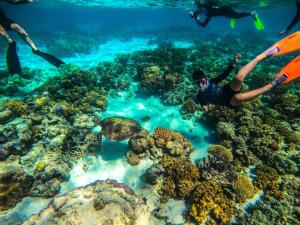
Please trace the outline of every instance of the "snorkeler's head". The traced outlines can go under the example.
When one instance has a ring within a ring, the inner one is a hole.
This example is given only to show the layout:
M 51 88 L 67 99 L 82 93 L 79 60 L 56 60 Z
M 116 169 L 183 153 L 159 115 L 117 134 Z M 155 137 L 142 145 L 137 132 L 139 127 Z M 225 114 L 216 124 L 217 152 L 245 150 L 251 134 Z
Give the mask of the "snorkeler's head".
M 197 68 L 196 71 L 195 69 L 192 75 L 193 80 L 196 82 L 202 80 L 203 78 L 207 78 L 206 74 L 205 73 L 201 68 Z
M 208 84 L 208 78 L 205 73 L 202 69 L 199 68 L 194 71 L 192 76 L 194 81 L 197 86 L 199 86 L 200 89 L 204 91 L 207 88 Z

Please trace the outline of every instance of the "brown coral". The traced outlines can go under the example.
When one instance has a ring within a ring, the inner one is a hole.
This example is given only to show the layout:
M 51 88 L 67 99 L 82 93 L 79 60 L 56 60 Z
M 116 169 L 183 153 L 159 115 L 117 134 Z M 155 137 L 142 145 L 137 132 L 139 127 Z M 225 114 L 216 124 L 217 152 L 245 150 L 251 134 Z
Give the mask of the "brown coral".
M 244 203 L 246 200 L 251 198 L 255 195 L 256 191 L 256 190 L 252 183 L 249 179 L 247 175 L 243 174 L 239 174 L 237 178 L 234 181 L 232 186 L 234 191 L 236 195 L 236 200 L 240 203 Z
M 236 211 L 236 209 L 230 199 L 229 199 L 224 195 L 222 190 L 220 186 L 216 182 L 212 181 L 205 181 L 198 184 L 195 188 L 192 195 L 192 203 L 189 214 L 197 223 L 201 224 L 207 221 L 213 224 L 225 224 L 230 222 L 232 216 Z

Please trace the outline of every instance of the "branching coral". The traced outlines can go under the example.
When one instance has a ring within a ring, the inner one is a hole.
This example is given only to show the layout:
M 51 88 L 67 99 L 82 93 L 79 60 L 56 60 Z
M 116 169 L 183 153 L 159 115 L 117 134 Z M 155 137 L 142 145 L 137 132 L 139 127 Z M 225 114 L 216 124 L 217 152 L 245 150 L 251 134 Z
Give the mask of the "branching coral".
M 172 157 L 164 157 L 160 162 L 160 164 L 163 168 L 164 177 L 165 176 L 162 188 L 163 193 L 168 196 L 173 197 L 188 197 L 190 193 L 193 190 L 195 183 L 199 177 L 199 172 L 196 166 L 190 162 L 184 159 L 179 159 Z
M 234 206 L 232 201 L 225 196 L 221 188 L 216 182 L 212 181 L 205 181 L 198 184 L 195 188 L 192 194 L 192 205 L 189 214 L 198 224 L 202 224 L 206 222 L 209 223 L 209 222 L 219 224 L 227 224 L 231 221 L 231 217 L 236 213 L 236 209 Z

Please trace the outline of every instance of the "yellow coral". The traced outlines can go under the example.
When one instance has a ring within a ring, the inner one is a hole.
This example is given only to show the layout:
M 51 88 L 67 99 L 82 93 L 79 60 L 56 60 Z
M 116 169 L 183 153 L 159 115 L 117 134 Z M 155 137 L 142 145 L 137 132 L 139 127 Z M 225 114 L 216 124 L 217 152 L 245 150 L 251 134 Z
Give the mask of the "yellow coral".
M 47 164 L 42 161 L 39 161 L 36 165 L 35 171 L 36 170 L 38 172 L 43 171 L 47 165 L 45 165 Z
M 41 97 L 35 100 L 35 106 L 38 108 L 40 108 L 44 106 L 45 105 L 46 105 L 48 99 L 45 97 Z
M 156 146 L 155 145 L 155 140 L 151 137 L 149 137 L 148 140 L 149 145 L 152 147 Z
M 7 102 L 5 105 L 6 108 L 13 112 L 14 115 L 17 116 L 26 115 L 28 112 L 28 106 L 22 101 L 15 99 L 12 100 Z
M 193 150 L 194 149 L 193 146 L 181 133 L 177 132 L 164 128 L 159 127 L 154 130 L 153 135 L 154 139 L 164 139 L 166 143 L 169 141 L 175 141 L 179 143 L 182 143 L 184 147 L 189 148 Z
M 229 223 L 233 214 L 236 213 L 236 209 L 234 206 L 233 202 L 224 195 L 222 190 L 220 186 L 216 182 L 212 181 L 205 181 L 198 184 L 195 188 L 192 195 L 193 199 L 193 203 L 190 211 L 190 215 L 196 222 L 200 224 L 204 224 L 207 220 L 211 220 L 209 222 L 213 224 L 220 224 Z
M 257 191 L 256 190 L 252 183 L 249 179 L 247 175 L 243 174 L 239 174 L 237 178 L 234 181 L 232 187 L 233 185 L 233 189 L 236 195 L 236 200 L 241 203 L 243 203 L 248 199 L 253 197 Z
M 219 157 L 225 158 L 226 160 L 231 161 L 233 160 L 233 155 L 231 151 L 227 148 L 221 145 L 211 145 L 208 150 L 209 153 Z

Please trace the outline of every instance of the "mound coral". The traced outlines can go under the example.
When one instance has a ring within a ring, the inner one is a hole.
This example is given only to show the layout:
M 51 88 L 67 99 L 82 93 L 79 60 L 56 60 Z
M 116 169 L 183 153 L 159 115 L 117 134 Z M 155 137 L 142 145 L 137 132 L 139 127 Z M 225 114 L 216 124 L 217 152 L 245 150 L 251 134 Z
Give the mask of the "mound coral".
M 162 167 L 164 176 L 163 182 L 162 189 L 163 194 L 172 197 L 182 197 L 180 198 L 188 197 L 191 192 L 195 186 L 196 182 L 199 177 L 199 172 L 196 166 L 190 162 L 184 159 L 179 159 L 172 157 L 163 157 L 159 163 Z
M 256 191 L 252 183 L 249 179 L 247 175 L 243 174 L 239 174 L 235 180 L 233 182 L 232 187 L 236 195 L 236 201 L 240 203 L 244 203 L 246 200 L 251 198 L 255 195 Z
M 56 197 L 50 201 L 48 207 L 40 212 L 39 214 L 31 216 L 28 220 L 23 223 L 25 225 L 33 224 L 41 225 L 46 223 L 69 224 L 107 224 L 108 220 L 114 224 L 126 224 L 137 225 L 147 223 L 150 213 L 140 199 L 126 185 L 117 183 L 116 181 L 108 180 L 106 181 L 99 181 L 80 188 L 75 189 L 63 195 Z
M 180 133 L 165 128 L 161 128 L 159 127 L 154 130 L 153 135 L 148 138 L 149 151 L 152 156 L 156 158 L 160 158 L 164 156 L 165 155 L 171 156 L 188 158 L 191 152 L 194 151 L 193 145 Z

